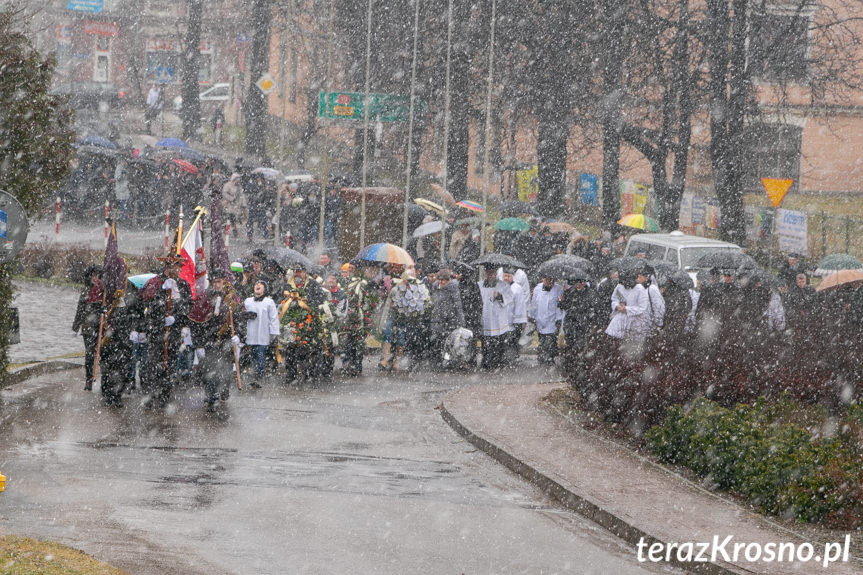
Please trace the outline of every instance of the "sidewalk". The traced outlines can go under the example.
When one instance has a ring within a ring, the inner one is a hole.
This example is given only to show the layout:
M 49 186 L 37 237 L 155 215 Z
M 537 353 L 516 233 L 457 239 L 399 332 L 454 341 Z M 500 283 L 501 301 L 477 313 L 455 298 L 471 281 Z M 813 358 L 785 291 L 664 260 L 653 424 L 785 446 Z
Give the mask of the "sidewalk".
M 863 573 L 863 561 L 851 556 L 848 563 L 837 561 L 824 568 L 821 561 L 825 548 L 821 543 L 811 543 L 814 550 L 812 561 L 789 563 L 785 554 L 784 562 L 746 561 L 742 546 L 736 562 L 733 557 L 735 543 L 745 544 L 758 543 L 768 557 L 766 544 L 771 543 L 776 553 L 780 543 L 805 543 L 802 537 L 743 508 L 716 496 L 625 448 L 597 436 L 540 403 L 542 398 L 561 384 L 535 384 L 531 385 L 495 385 L 467 387 L 446 397 L 441 408 L 442 416 L 460 435 L 514 472 L 535 484 L 565 507 L 582 514 L 633 545 L 633 555 L 642 536 L 647 544 L 640 555 L 645 558 L 651 543 L 696 543 L 693 556 L 698 552 L 698 542 L 712 543 L 717 536 L 719 545 L 730 535 L 732 540 L 724 547 L 730 559 L 726 561 L 720 551 L 710 563 L 674 563 L 678 548 L 671 550 L 672 564 L 701 573 L 753 573 L 774 574 L 823 572 L 834 574 Z M 844 545 L 844 534 L 837 533 L 836 543 Z M 705 559 L 712 559 L 709 549 Z

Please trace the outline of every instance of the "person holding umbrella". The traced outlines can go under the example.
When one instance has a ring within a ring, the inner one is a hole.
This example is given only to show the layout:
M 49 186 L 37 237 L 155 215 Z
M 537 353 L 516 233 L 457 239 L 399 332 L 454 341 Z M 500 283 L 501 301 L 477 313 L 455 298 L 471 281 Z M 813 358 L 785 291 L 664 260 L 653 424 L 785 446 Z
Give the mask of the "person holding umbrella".
M 588 286 L 588 274 L 582 270 L 577 270 L 572 275 L 559 300 L 558 306 L 565 315 L 563 321 L 564 343 L 563 366 L 571 381 L 579 390 L 583 389 L 588 368 L 584 353 L 592 348 L 597 334 L 601 333 L 606 315 L 605 308 L 598 292 Z
M 563 312 L 559 309 L 558 304 L 563 292 L 561 286 L 555 282 L 554 277 L 544 276 L 540 284 L 535 286 L 527 315 L 535 322 L 539 340 L 539 347 L 537 360 L 540 365 L 553 365 L 558 353 L 557 338 L 563 318 Z
M 85 286 L 80 294 L 72 326 L 73 332 L 80 332 L 84 340 L 85 352 L 85 391 L 91 391 L 94 378 L 94 367 L 99 335 L 99 327 L 103 296 L 102 267 L 98 265 L 91 265 L 84 273 Z
M 509 334 L 512 330 L 512 312 L 510 308 L 513 301 L 513 295 L 509 285 L 497 278 L 497 266 L 490 262 L 484 265 L 485 280 L 478 282 L 482 303 L 482 314 L 481 318 L 482 330 L 482 368 L 487 369 L 506 367 L 506 350 Z

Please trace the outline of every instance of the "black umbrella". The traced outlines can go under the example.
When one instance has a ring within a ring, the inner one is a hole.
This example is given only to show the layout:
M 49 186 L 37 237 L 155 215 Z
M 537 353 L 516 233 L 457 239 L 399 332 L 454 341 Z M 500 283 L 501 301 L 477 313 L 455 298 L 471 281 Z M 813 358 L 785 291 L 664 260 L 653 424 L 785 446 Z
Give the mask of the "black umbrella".
M 654 274 L 660 286 L 665 284 L 668 279 L 671 275 L 679 270 L 678 266 L 670 262 L 663 260 L 648 260 L 647 262 L 650 267 L 653 268 Z
M 449 267 L 455 272 L 460 275 L 465 276 L 470 276 L 475 275 L 476 271 L 471 265 L 465 262 L 457 260 L 453 260 L 449 262 Z
M 532 204 L 518 200 L 508 200 L 503 202 L 498 206 L 498 210 L 502 215 L 509 216 L 513 216 L 522 214 L 537 215 L 537 212 L 535 208 Z
M 743 252 L 738 250 L 718 250 L 703 255 L 696 260 L 694 268 L 709 269 L 716 268 L 722 270 L 753 269 L 761 269 L 755 260 Z
M 624 256 L 613 260 L 609 263 L 609 267 L 617 270 L 620 272 L 639 272 L 644 270 L 649 265 L 645 259 L 634 256 Z
M 411 202 L 407 204 L 408 216 L 408 228 L 411 232 L 422 224 L 425 217 L 428 213 L 425 209 L 418 205 Z M 404 203 L 402 206 L 402 211 L 404 208 Z
M 311 270 L 315 264 L 300 252 L 286 247 L 267 247 L 262 250 L 265 257 L 269 260 L 283 268 L 288 269 L 294 269 L 298 267 L 302 267 L 307 270 Z M 249 257 L 257 254 L 253 253 Z
M 694 289 L 694 283 L 690 275 L 683 270 L 677 269 L 666 278 L 666 282 L 669 284 L 673 284 L 684 289 Z
M 585 258 L 579 256 L 567 254 L 557 254 L 548 261 L 559 261 L 565 263 L 571 267 L 581 269 L 589 272 L 593 272 L 595 267 L 591 261 Z
M 537 266 L 534 275 L 540 278 L 545 277 L 560 279 L 566 279 L 580 277 L 587 278 L 587 273 L 582 266 L 573 265 L 562 259 L 553 258 Z
M 488 253 L 470 263 L 474 266 L 495 267 L 505 267 L 510 266 L 523 269 L 527 268 L 527 266 L 514 258 L 503 254 L 493 253 Z

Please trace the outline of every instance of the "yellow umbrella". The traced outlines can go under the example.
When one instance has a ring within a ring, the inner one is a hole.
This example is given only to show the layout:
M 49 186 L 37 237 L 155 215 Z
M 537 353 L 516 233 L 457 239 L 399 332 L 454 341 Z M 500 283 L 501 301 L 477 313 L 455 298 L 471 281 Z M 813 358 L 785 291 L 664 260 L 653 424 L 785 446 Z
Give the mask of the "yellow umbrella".
M 659 232 L 661 229 L 657 222 L 648 216 L 641 214 L 629 214 L 620 219 L 617 223 L 625 226 L 643 230 L 649 232 Z
M 414 203 L 422 207 L 427 210 L 436 212 L 440 215 L 443 215 L 444 209 L 441 205 L 430 200 L 422 198 L 414 199 Z

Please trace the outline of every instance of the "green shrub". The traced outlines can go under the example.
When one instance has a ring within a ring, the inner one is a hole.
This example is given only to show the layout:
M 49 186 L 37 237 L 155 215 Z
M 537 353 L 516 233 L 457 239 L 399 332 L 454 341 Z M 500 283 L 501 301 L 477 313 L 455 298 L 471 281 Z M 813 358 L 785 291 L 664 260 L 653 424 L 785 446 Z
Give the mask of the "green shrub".
M 849 529 L 863 526 L 863 454 L 860 449 L 859 433 L 863 426 L 863 409 L 850 410 L 842 426 L 845 431 L 837 437 L 815 438 L 805 425 L 821 424 L 826 416 L 822 409 L 802 406 L 785 396 L 770 403 L 762 397 L 752 405 L 740 405 L 730 410 L 703 398 L 695 401 L 688 411 L 675 407 L 671 408 L 662 424 L 654 427 L 645 436 L 648 446 L 661 460 L 685 465 L 717 487 L 737 493 L 768 513 Z

